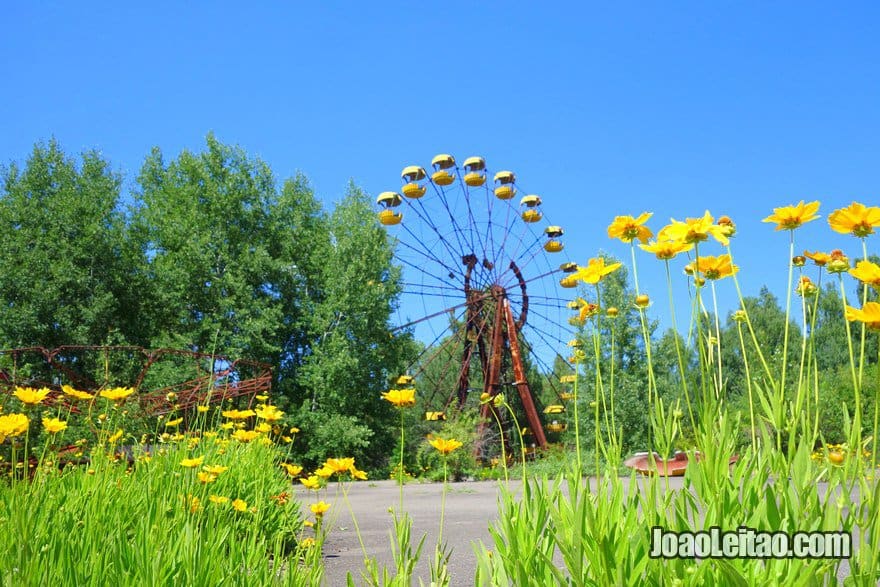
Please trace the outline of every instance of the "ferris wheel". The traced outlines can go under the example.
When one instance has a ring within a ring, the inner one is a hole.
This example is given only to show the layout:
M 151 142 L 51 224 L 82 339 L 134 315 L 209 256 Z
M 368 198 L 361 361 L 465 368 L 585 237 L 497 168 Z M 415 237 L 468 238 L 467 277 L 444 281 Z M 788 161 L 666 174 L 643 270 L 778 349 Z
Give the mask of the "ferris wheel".
M 483 157 L 469 157 L 459 166 L 451 154 L 439 154 L 432 159 L 430 172 L 418 165 L 409 165 L 401 171 L 402 186 L 399 190 L 382 192 L 377 199 L 378 219 L 394 238 L 395 259 L 402 268 L 403 287 L 395 330 L 411 332 L 424 345 L 417 359 L 392 384 L 417 387 L 428 420 L 442 420 L 455 409 L 479 409 L 485 422 L 494 415 L 511 426 L 505 415 L 487 400 L 501 394 L 525 417 L 521 431 L 533 447 L 544 448 L 564 430 L 558 415 L 571 395 L 564 386 L 572 381 L 572 368 L 562 354 L 567 352 L 576 266 L 564 254 L 563 227 L 547 222 L 541 196 L 522 191 L 514 172 L 503 170 L 491 175 Z

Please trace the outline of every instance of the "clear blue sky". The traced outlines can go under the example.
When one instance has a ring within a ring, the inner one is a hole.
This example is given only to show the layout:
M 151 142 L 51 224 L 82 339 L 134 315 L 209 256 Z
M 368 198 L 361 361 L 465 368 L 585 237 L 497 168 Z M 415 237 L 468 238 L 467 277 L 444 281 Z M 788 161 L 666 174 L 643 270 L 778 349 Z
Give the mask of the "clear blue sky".
M 763 283 L 783 294 L 788 237 L 759 222 L 775 206 L 820 198 L 822 219 L 797 233 L 798 249 L 843 247 L 854 256 L 859 250 L 856 239 L 833 236 L 826 224 L 827 213 L 854 200 L 880 205 L 880 46 L 876 2 L 799 2 L 473 3 L 256 3 L 15 2 L 5 7 L 0 49 L 3 83 L 0 101 L 0 161 L 24 160 L 35 141 L 55 136 L 68 152 L 97 148 L 132 182 L 147 151 L 157 144 L 170 157 L 183 148 L 200 149 L 207 131 L 266 160 L 282 179 L 302 170 L 328 204 L 340 198 L 350 177 L 372 194 L 399 187 L 399 169 L 414 162 L 427 167 L 433 154 L 483 155 L 492 169 L 512 169 L 529 191 L 543 195 L 547 218 L 567 228 L 567 253 L 582 264 L 600 249 L 628 259 L 628 247 L 608 240 L 604 231 L 614 215 L 653 211 L 655 231 L 671 217 L 700 216 L 705 209 L 732 216 L 740 229 L 733 246 L 746 293 L 755 294 Z M 645 254 L 639 258 L 643 287 L 659 300 L 654 312 L 665 317 L 665 283 L 660 266 Z M 876 254 L 880 235 L 869 242 Z

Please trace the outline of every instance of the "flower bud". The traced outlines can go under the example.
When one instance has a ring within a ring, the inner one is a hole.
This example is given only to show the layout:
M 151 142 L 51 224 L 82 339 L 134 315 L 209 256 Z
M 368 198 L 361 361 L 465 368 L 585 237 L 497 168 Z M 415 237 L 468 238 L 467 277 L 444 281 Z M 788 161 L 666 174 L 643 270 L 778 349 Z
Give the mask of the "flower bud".
M 606 311 L 606 315 L 611 318 L 613 318 L 617 317 L 619 313 L 619 309 L 616 307 L 609 307 Z
M 635 304 L 637 308 L 643 309 L 647 307 L 650 303 L 650 297 L 646 294 L 639 294 L 635 299 Z
M 737 322 L 744 322 L 747 320 L 747 316 L 745 311 L 743 310 L 738 310 L 733 313 L 733 320 Z
M 796 293 L 804 297 L 809 297 L 814 295 L 818 293 L 818 289 L 815 284 L 813 284 L 809 277 L 805 276 L 801 276 L 798 285 L 796 289 Z
M 717 222 L 718 226 L 722 228 L 722 233 L 729 238 L 734 236 L 736 232 L 736 226 L 729 216 L 724 215 L 719 218 Z
M 694 268 L 692 263 L 689 263 L 685 265 L 683 269 L 685 274 L 690 276 L 691 274 L 692 276 L 694 272 Z
M 804 256 L 799 255 L 792 258 L 792 264 L 796 267 L 801 267 L 805 265 L 806 259 Z
M 849 259 L 840 249 L 834 249 L 830 255 L 830 260 L 827 265 L 828 271 L 831 273 L 841 273 L 847 271 L 850 267 Z
M 706 282 L 704 278 L 699 276 L 695 276 L 694 281 L 695 285 L 700 287 L 704 286 Z

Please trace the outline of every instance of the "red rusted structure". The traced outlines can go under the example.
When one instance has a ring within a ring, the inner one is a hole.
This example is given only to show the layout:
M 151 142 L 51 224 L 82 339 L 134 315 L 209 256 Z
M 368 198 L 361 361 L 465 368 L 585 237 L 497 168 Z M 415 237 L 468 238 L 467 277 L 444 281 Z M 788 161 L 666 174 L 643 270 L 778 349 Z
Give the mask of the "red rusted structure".
M 92 392 L 114 386 L 133 387 L 137 393 L 133 396 L 147 415 L 167 414 L 174 409 L 184 411 L 195 406 L 219 402 L 229 398 L 248 397 L 248 404 L 256 394 L 269 392 L 272 382 L 272 371 L 269 365 L 255 361 L 229 358 L 221 355 L 174 349 L 147 349 L 137 346 L 99 346 L 71 345 L 50 349 L 35 347 L 0 350 L 0 393 L 11 393 L 16 386 L 47 388 L 53 391 L 46 401 L 61 404 L 76 414 L 80 405 L 61 392 L 62 385 L 69 385 L 81 391 Z
M 527 283 L 515 262 L 511 262 L 509 267 L 517 281 L 520 311 L 518 316 L 514 316 L 507 289 L 496 283 L 483 290 L 476 290 L 471 287 L 471 274 L 477 264 L 477 256 L 471 254 L 461 257 L 466 270 L 464 274 L 465 320 L 463 327 L 464 339 L 456 389 L 445 402 L 444 409 L 448 409 L 456 403 L 458 408 L 464 407 L 469 392 L 473 391 L 471 377 L 472 364 L 476 354 L 479 361 L 483 392 L 493 398 L 502 392 L 506 383 L 502 379 L 504 367 L 508 365 L 513 377 L 512 385 L 516 388 L 534 444 L 541 449 L 546 448 L 548 442 L 525 371 L 519 337 L 528 316 L 529 299 L 527 292 Z M 441 345 L 425 360 L 420 363 L 413 377 L 418 377 L 456 338 L 451 336 L 445 344 Z M 480 408 L 481 416 L 480 433 L 483 434 L 495 408 L 492 401 L 482 401 Z M 415 321 L 400 327 L 404 329 L 419 321 Z M 433 315 L 422 319 L 431 319 Z M 502 436 L 502 442 L 508 441 Z M 484 267 L 489 262 L 484 260 Z

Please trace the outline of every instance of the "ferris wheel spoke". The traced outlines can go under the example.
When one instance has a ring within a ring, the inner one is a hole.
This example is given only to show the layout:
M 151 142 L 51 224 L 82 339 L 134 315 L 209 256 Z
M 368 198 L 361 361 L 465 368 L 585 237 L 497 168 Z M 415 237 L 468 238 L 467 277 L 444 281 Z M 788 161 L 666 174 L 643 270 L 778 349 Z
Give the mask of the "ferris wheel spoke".
M 408 230 L 408 231 L 423 247 L 426 251 L 422 251 L 405 241 L 398 239 L 397 243 L 410 250 L 421 258 L 427 257 L 429 259 L 435 262 L 446 270 L 451 274 L 455 274 L 458 273 L 463 279 L 464 275 L 460 269 L 451 267 L 434 255 L 427 246 Z M 422 271 L 427 273 L 425 270 Z
M 541 237 L 537 237 L 534 242 L 529 245 L 518 258 L 514 259 L 521 270 L 525 270 L 534 259 L 539 258 L 539 256 L 544 250 L 542 246 L 540 246 Z M 526 253 L 531 252 L 528 258 L 525 258 Z
M 458 223 L 446 197 L 446 193 L 443 186 L 439 186 L 432 181 L 431 184 L 450 220 L 452 228 L 455 234 L 458 245 L 458 250 L 460 255 L 463 255 L 467 247 L 461 243 L 461 236 L 462 230 Z
M 445 235 L 434 222 L 430 214 L 421 198 L 416 200 L 418 207 L 408 200 L 412 209 L 414 210 L 419 218 L 428 224 L 443 245 L 447 252 L 453 259 L 460 258 L 463 254 L 460 240 L 456 230 L 456 239 L 460 248 L 457 251 L 452 244 L 446 239 Z
M 562 397 L 562 393 L 557 385 L 556 377 L 553 377 L 554 369 L 549 365 L 535 353 L 527 342 L 523 344 L 528 348 L 529 354 L 547 375 L 544 380 L 548 383 L 556 396 L 560 401 L 564 401 Z M 556 357 L 560 358 L 571 370 L 575 370 L 566 359 L 557 353 L 556 352 Z
M 455 294 L 459 294 L 462 291 L 460 287 L 445 285 L 434 285 L 422 283 L 402 282 L 399 284 L 409 291 L 414 291 L 410 288 L 424 288 L 430 290 L 439 290 L 448 291 Z
M 526 323 L 523 327 L 531 328 L 535 333 L 548 348 L 557 348 L 561 346 L 568 346 L 568 340 L 563 340 L 556 335 L 537 328 L 530 324 Z M 541 316 L 541 312 L 533 312 L 537 315 L 546 320 L 546 316 Z

